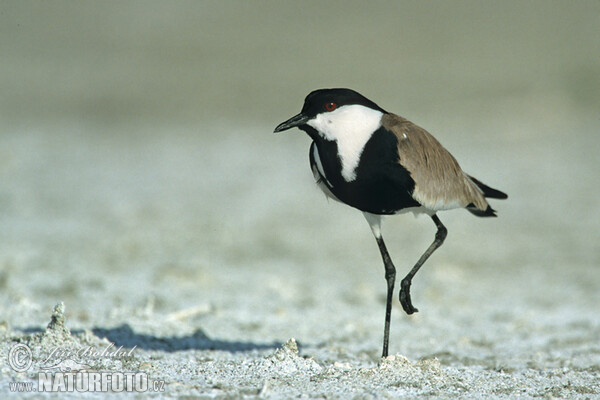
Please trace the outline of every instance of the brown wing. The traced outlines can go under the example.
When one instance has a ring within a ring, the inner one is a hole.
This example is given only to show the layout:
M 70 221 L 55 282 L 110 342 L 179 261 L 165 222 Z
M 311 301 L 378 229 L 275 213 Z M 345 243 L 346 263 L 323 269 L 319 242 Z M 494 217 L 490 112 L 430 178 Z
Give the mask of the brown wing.
M 485 212 L 488 208 L 488 204 L 481 190 L 460 167 L 456 160 L 435 138 L 424 129 L 401 117 L 393 114 L 387 114 L 382 117 L 382 126 L 395 134 L 398 139 L 398 151 L 401 165 L 409 171 L 416 185 L 412 197 L 427 208 L 435 211 L 439 210 L 457 208 L 472 207 Z

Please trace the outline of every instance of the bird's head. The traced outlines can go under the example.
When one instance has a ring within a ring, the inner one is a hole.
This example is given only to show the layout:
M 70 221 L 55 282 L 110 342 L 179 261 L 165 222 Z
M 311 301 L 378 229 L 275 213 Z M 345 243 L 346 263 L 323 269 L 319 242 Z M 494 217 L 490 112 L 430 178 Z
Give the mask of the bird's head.
M 275 133 L 284 131 L 296 127 L 309 133 L 316 132 L 325 138 L 333 140 L 338 139 L 340 134 L 346 131 L 346 127 L 350 125 L 358 126 L 366 124 L 371 125 L 375 120 L 378 124 L 381 117 L 386 111 L 373 102 L 354 90 L 342 88 L 322 89 L 313 91 L 305 98 L 304 105 L 301 112 L 275 127 Z

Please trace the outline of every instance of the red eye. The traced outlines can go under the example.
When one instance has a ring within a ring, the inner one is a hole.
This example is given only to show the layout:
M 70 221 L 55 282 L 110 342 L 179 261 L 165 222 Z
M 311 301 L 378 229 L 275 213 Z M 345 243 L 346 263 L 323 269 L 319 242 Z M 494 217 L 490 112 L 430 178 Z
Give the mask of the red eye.
M 325 104 L 325 109 L 328 111 L 332 111 L 336 109 L 337 108 L 337 104 L 333 102 L 330 102 Z

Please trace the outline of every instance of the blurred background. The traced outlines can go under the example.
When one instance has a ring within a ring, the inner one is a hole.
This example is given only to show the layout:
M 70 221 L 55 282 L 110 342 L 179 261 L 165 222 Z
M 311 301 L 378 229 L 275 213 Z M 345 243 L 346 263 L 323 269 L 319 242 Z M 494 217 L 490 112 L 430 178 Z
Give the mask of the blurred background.
M 362 324 L 375 355 L 379 350 L 379 332 L 383 317 L 384 278 L 377 248 L 360 212 L 328 202 L 314 184 L 308 165 L 309 139 L 299 130 L 273 135 L 274 126 L 300 111 L 305 96 L 314 88 L 349 87 L 429 130 L 453 153 L 467 172 L 509 194 L 509 200 L 492 202 L 500 218 L 481 220 L 459 210 L 440 215 L 450 231 L 448 239 L 415 280 L 413 297 L 416 307 L 439 316 L 458 303 L 473 317 L 487 308 L 516 311 L 566 307 L 584 319 L 598 303 L 599 221 L 600 1 L 585 1 L 293 2 L 155 1 L 0 1 L 0 280 L 3 316 L 15 326 L 45 324 L 47 312 L 57 300 L 65 300 L 73 326 L 106 326 L 155 312 L 169 313 L 195 305 L 211 316 L 201 322 L 208 333 L 224 338 L 246 335 L 281 340 L 310 331 L 334 336 L 340 332 L 325 329 L 337 320 Z M 401 276 L 432 241 L 435 229 L 428 219 L 408 215 L 386 219 L 383 232 Z
M 0 10 L 2 42 L 2 124 L 38 124 L 64 120 L 111 126 L 117 123 L 196 126 L 216 122 L 270 125 L 289 109 L 297 109 L 305 93 L 316 87 L 351 86 L 386 105 L 419 116 L 467 114 L 473 123 L 482 118 L 534 120 L 549 124 L 577 112 L 595 110 L 599 99 L 598 2 L 509 1 L 492 4 L 473 1 L 433 2 L 404 1 L 369 4 L 362 2 L 309 2 L 296 3 L 192 1 L 169 4 L 162 2 L 84 2 L 77 5 L 60 1 L 3 2 Z

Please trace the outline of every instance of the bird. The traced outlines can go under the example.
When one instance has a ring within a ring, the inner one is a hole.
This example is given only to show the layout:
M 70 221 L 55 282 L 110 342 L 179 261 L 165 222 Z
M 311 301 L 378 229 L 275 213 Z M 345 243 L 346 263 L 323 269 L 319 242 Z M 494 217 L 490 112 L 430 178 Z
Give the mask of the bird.
M 392 303 L 396 278 L 396 269 L 388 251 L 382 235 L 381 226 L 383 216 L 412 212 L 416 215 L 425 214 L 432 219 L 437 229 L 434 240 L 400 283 L 399 300 L 405 312 L 410 315 L 418 311 L 412 304 L 410 290 L 412 279 L 432 253 L 441 246 L 447 235 L 447 229 L 436 214 L 440 211 L 462 208 L 479 217 L 496 217 L 496 212 L 489 204 L 486 198 L 505 199 L 509 196 L 503 192 L 490 187 L 464 172 L 455 158 L 428 131 L 398 115 L 388 112 L 358 92 L 345 88 L 316 89 L 306 96 L 301 112 L 281 123 L 274 130 L 274 134 L 294 128 L 304 131 L 312 140 L 309 150 L 310 166 L 317 184 L 327 197 L 362 211 L 376 240 L 384 266 L 387 289 L 382 357 L 388 357 Z

